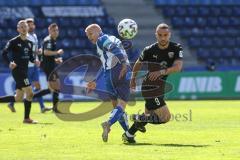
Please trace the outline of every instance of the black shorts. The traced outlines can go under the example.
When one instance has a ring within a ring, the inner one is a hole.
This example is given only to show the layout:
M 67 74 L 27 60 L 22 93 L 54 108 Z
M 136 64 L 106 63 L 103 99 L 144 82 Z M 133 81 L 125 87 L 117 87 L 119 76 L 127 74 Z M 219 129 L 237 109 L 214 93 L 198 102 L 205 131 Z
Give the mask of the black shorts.
M 21 89 L 32 85 L 31 84 L 29 81 L 27 73 L 28 75 L 28 71 L 23 70 L 19 69 L 15 68 L 17 69 L 13 69 L 12 72 L 13 79 L 15 80 L 16 84 L 16 89 Z
M 147 108 L 149 110 L 155 110 L 162 107 L 166 105 L 166 104 L 163 97 L 155 97 L 157 98 L 153 98 L 145 99 L 145 108 Z
M 151 81 L 147 78 L 149 77 L 145 77 L 143 81 L 141 89 L 142 91 L 142 96 L 144 97 L 145 101 L 145 107 L 149 110 L 154 110 L 164 106 L 166 104 L 164 100 L 165 86 L 165 80 L 163 79 L 158 79 L 154 81 Z

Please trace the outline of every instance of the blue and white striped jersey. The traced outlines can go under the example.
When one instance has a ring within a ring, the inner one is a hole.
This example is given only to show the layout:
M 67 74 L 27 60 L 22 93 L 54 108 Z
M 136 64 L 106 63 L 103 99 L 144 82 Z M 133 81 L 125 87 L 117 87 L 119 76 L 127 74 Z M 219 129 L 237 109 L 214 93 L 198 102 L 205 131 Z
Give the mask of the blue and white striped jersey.
M 120 40 L 114 36 L 101 33 L 100 37 L 98 39 L 96 44 L 97 46 L 97 51 L 99 55 L 103 65 L 104 70 L 108 70 L 113 68 L 114 67 L 119 63 L 121 63 L 122 59 L 124 59 L 128 65 L 129 63 L 128 57 L 124 48 Z
M 33 43 L 33 54 L 37 54 L 36 53 L 38 50 L 38 39 L 36 34 L 34 33 L 28 33 L 27 35 L 27 39 Z M 33 67 L 35 64 L 31 62 L 29 62 L 28 67 Z M 34 56 L 35 58 L 35 55 Z

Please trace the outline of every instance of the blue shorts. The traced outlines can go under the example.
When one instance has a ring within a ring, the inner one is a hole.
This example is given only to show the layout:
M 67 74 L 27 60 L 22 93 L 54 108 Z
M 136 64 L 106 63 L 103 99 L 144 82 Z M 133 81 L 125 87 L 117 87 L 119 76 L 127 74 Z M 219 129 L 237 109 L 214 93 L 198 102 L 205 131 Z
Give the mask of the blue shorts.
M 121 69 L 121 64 L 118 64 L 113 68 L 104 72 L 104 76 L 106 85 L 106 89 L 108 93 L 109 92 L 110 99 L 115 100 L 119 99 L 118 98 L 123 100 L 126 102 L 128 101 L 130 93 L 130 86 L 129 88 L 130 83 L 130 79 L 127 75 L 132 72 L 131 71 L 130 67 L 128 67 L 128 72 L 126 76 L 119 80 L 119 77 L 118 79 Z
M 31 82 L 36 82 L 37 81 L 38 83 L 39 79 L 39 68 L 36 66 L 32 67 L 29 67 L 28 70 L 28 78 L 31 84 Z

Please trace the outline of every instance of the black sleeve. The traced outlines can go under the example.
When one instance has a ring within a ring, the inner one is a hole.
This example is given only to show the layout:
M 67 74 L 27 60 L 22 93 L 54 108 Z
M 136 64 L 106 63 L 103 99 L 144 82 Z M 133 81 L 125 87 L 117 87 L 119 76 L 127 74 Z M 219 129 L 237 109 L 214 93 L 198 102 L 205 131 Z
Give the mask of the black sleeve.
M 2 55 L 3 59 L 7 65 L 8 64 L 10 63 L 10 60 L 8 56 L 9 51 L 12 51 L 12 45 L 13 47 L 12 42 L 13 41 L 8 41 L 2 52 Z
M 147 51 L 145 47 L 144 49 L 141 53 L 139 58 L 137 59 L 142 62 L 143 62 L 147 60 Z
M 183 49 L 181 45 L 179 44 L 177 44 L 176 49 L 174 56 L 175 61 L 177 59 L 183 59 Z

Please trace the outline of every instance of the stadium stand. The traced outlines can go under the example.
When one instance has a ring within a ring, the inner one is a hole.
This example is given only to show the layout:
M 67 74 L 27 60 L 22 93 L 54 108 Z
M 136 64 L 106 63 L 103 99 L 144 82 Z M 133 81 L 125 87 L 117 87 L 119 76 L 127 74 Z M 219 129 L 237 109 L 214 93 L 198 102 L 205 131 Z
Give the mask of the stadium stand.
M 115 22 L 113 18 L 109 16 L 104 7 L 101 0 L 71 0 L 67 1 L 63 0 L 56 1 L 52 0 L 43 0 L 45 1 L 31 0 L 32 1 L 26 0 L 21 1 L 15 0 L 10 0 L 6 1 L 0 1 L 0 40 L 1 38 L 0 47 L 1 51 L 8 40 L 17 34 L 16 29 L 16 25 L 19 19 L 30 17 L 34 17 L 37 28 L 36 27 L 36 32 L 38 36 L 40 43 L 48 33 L 47 28 L 50 23 L 56 22 L 60 27 L 59 47 L 64 49 L 66 53 L 62 56 L 65 60 L 73 56 L 80 54 L 91 54 L 96 53 L 95 46 L 90 43 L 85 34 L 84 30 L 86 26 L 92 23 L 97 23 L 103 27 L 103 31 L 117 36 L 117 31 Z M 4 64 L 0 63 L 0 70 L 3 71 L 8 70 Z M 139 50 L 129 50 L 129 52 L 136 52 Z M 0 61 L 2 62 L 2 58 L 0 55 Z
M 239 66 L 240 56 L 240 29 L 239 31 L 240 21 L 239 17 L 240 15 L 240 0 L 231 0 L 227 1 L 221 0 L 203 0 L 199 1 L 183 0 L 154 0 L 155 5 L 157 9 L 159 9 L 164 16 L 169 19 L 174 29 L 178 30 L 182 38 L 186 40 L 188 45 L 192 50 L 192 54 L 196 55 L 200 63 L 208 64 L 209 62 L 213 62 L 219 65 L 223 68 L 227 66 L 236 66 L 234 67 Z M 240 67 L 236 67 L 239 69 Z

